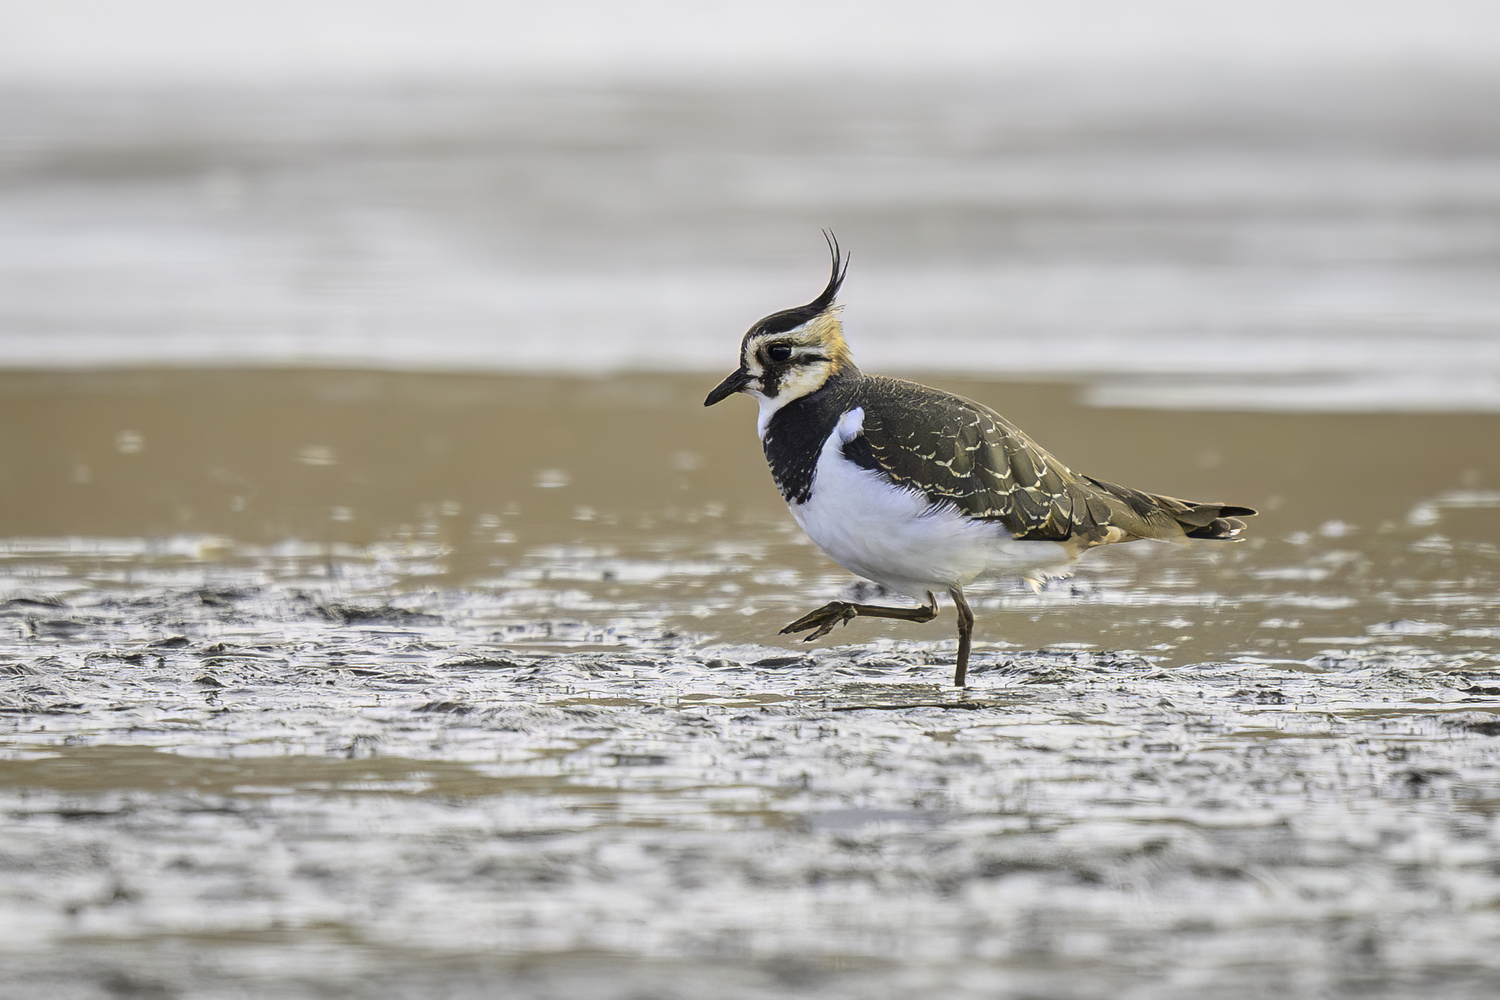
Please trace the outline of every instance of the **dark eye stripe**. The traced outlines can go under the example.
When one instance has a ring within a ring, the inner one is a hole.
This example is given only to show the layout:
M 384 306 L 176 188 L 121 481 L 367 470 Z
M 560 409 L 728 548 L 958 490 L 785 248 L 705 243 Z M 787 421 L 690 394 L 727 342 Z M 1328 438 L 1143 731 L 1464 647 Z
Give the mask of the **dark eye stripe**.
M 790 363 L 800 365 L 829 360 L 826 354 L 820 353 L 806 353 L 794 356 L 792 348 L 785 345 L 775 345 L 764 351 L 764 356 L 767 361 L 777 363 Z

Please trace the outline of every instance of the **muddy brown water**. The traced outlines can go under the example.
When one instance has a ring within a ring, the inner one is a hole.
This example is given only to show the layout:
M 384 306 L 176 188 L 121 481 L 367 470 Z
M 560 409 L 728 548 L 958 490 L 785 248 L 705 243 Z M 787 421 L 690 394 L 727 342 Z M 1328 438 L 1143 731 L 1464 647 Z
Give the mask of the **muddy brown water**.
M 1075 468 L 1146 489 L 1260 507 L 1244 544 L 1112 546 L 1039 595 L 1001 581 L 975 590 L 979 627 L 971 688 L 951 687 L 952 626 L 861 621 L 814 645 L 777 637 L 781 624 L 848 590 L 852 580 L 800 538 L 769 482 L 745 399 L 703 409 L 714 376 L 530 377 L 318 371 L 138 371 L 0 374 L 0 624 L 0 957 L 11 996 L 1028 997 L 1492 996 L 1500 983 L 1500 416 L 1193 413 L 1084 407 L 1078 384 L 924 378 L 999 408 Z

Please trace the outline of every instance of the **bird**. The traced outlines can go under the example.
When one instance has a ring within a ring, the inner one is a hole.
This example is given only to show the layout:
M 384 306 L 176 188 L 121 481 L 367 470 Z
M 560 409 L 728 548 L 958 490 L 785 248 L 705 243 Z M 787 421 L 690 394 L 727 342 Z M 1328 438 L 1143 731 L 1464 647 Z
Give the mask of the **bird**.
M 757 430 L 775 484 L 801 529 L 835 563 L 884 589 L 920 602 L 913 608 L 834 600 L 788 624 L 780 634 L 809 632 L 804 641 L 816 640 L 860 616 L 924 623 L 937 618 L 937 593 L 947 593 L 958 615 L 955 686 L 965 688 L 975 620 L 963 588 L 979 576 L 1018 575 L 1034 586 L 1064 573 L 1083 552 L 1103 545 L 1138 540 L 1236 539 L 1254 508 L 1183 500 L 1118 485 L 1072 471 L 995 410 L 973 400 L 909 381 L 865 373 L 856 366 L 844 337 L 837 298 L 850 266 L 832 231 L 823 232 L 832 261 L 828 283 L 811 303 L 772 313 L 753 324 L 741 339 L 739 366 L 707 394 L 706 408 L 740 392 L 755 398 L 759 407 Z

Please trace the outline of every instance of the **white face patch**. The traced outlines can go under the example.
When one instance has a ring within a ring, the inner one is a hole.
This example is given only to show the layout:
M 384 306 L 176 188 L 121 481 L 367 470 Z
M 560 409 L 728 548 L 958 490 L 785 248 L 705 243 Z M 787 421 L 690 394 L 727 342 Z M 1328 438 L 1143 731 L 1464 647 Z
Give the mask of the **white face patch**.
M 759 439 L 764 442 L 770 421 L 778 409 L 784 404 L 785 400 L 771 399 L 757 392 L 751 392 L 757 400 L 759 407 L 757 423 L 757 434 Z
M 850 364 L 835 307 L 792 329 L 777 332 L 748 335 L 742 346 L 741 368 L 752 378 L 743 391 L 756 398 L 759 404 L 758 434 L 763 441 L 772 416 L 784 405 L 820 389 L 840 367 Z M 763 356 L 770 348 L 786 347 L 791 351 L 784 361 Z

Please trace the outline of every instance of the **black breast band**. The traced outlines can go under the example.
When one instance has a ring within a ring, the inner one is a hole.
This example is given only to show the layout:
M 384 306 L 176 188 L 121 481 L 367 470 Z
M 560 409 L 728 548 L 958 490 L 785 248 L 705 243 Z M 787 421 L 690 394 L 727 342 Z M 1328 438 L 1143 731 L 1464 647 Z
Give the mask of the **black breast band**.
M 851 407 L 846 405 L 848 393 L 831 381 L 818 390 L 796 399 L 777 410 L 769 421 L 763 443 L 765 453 L 779 491 L 788 503 L 803 504 L 811 497 L 814 476 L 823 445 L 843 414 Z

